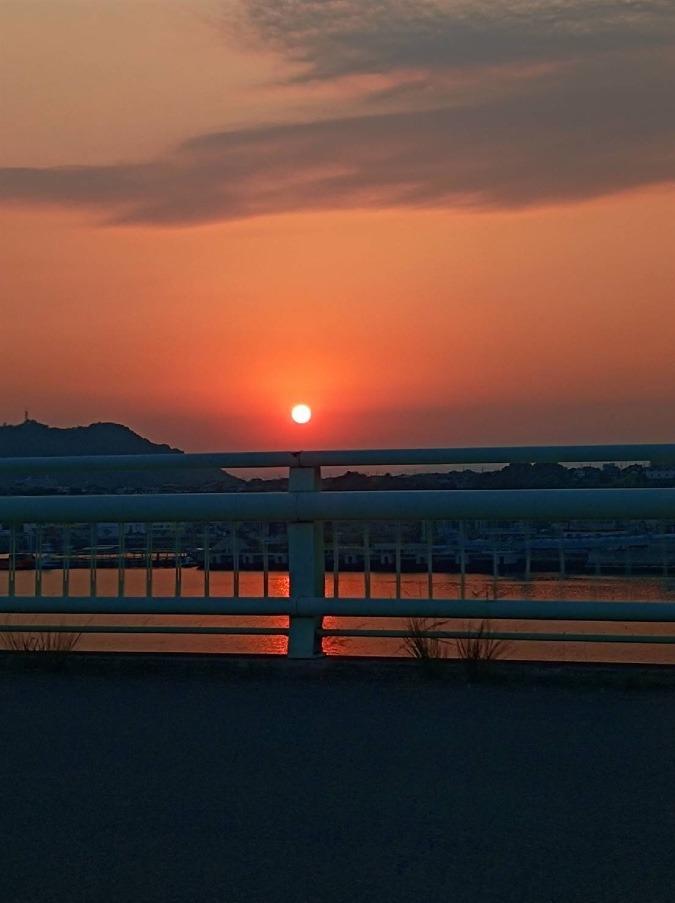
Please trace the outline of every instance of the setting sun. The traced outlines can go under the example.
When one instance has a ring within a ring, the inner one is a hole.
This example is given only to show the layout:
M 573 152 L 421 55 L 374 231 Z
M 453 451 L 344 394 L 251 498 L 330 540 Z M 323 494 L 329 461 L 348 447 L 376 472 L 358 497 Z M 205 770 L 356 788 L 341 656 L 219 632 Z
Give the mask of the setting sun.
M 312 413 L 310 408 L 305 404 L 298 404 L 293 407 L 291 411 L 291 417 L 296 423 L 303 424 L 307 423 L 311 419 Z

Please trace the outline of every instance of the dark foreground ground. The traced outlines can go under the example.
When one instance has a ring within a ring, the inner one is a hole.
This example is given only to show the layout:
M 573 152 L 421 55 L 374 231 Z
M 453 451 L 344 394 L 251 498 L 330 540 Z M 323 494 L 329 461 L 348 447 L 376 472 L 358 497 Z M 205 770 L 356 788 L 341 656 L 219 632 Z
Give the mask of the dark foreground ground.
M 0 899 L 5 903 L 252 901 L 479 903 L 671 903 L 675 878 L 675 697 L 672 690 L 537 686 L 470 686 L 360 673 L 355 678 L 241 673 L 29 673 L 0 671 Z

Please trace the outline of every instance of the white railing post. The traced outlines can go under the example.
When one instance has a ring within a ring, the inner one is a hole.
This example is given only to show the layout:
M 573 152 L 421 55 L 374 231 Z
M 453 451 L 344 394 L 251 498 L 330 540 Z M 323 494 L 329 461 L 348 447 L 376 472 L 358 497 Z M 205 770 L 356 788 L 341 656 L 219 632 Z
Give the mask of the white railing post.
M 308 598 L 325 596 L 323 532 L 323 523 L 316 521 L 289 522 L 288 529 L 289 570 L 290 598 L 304 597 Z M 318 632 L 322 625 L 323 618 L 319 616 L 306 616 L 290 615 L 289 622 L 288 657 L 293 658 L 312 658 L 322 655 L 322 638 Z M 289 492 L 317 492 L 321 490 L 321 473 L 319 467 L 291 466 L 289 477 Z

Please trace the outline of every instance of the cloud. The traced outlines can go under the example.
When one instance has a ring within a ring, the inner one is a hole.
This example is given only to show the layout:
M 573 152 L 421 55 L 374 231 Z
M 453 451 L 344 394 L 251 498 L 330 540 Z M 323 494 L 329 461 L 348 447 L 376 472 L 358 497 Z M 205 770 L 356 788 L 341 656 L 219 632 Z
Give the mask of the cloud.
M 247 6 L 259 29 L 280 42 L 315 75 L 326 78 L 400 66 L 426 66 L 425 80 L 437 86 L 430 108 L 402 92 L 403 109 L 364 107 L 363 114 L 316 120 L 197 136 L 155 161 L 114 165 L 0 169 L 0 202 L 57 205 L 91 210 L 107 223 L 181 226 L 281 213 L 343 209 L 432 208 L 508 209 L 574 201 L 675 180 L 672 54 L 659 45 L 668 37 L 664 4 L 590 0 L 505 4 L 490 2 L 471 4 L 377 0 L 367 4 L 350 0 L 253 2 Z M 485 89 L 449 92 L 434 67 L 461 65 L 476 64 L 487 80 Z M 459 24 L 467 45 L 448 42 L 449 23 Z M 508 64 L 520 75 L 514 79 L 496 78 L 494 67 Z
M 583 58 L 596 53 L 614 53 L 663 47 L 674 39 L 675 17 L 671 0 L 370 0 L 366 3 L 361 0 L 244 0 L 244 20 L 252 38 L 275 48 L 300 67 L 295 80 L 325 80 L 348 75 L 380 73 L 409 69 L 440 70 Z

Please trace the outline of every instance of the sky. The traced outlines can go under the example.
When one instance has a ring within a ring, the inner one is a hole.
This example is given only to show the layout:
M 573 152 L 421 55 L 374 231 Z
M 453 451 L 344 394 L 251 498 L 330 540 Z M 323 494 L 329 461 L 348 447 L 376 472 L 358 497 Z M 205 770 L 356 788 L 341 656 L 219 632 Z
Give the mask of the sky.
M 675 103 L 675 6 L 667 0 L 66 0 L 0 0 L 0 309 L 0 421 L 19 423 L 25 416 L 60 427 L 118 421 L 151 439 L 191 451 L 653 442 L 675 442 Z M 288 415 L 298 401 L 311 405 L 314 418 L 302 427 Z

